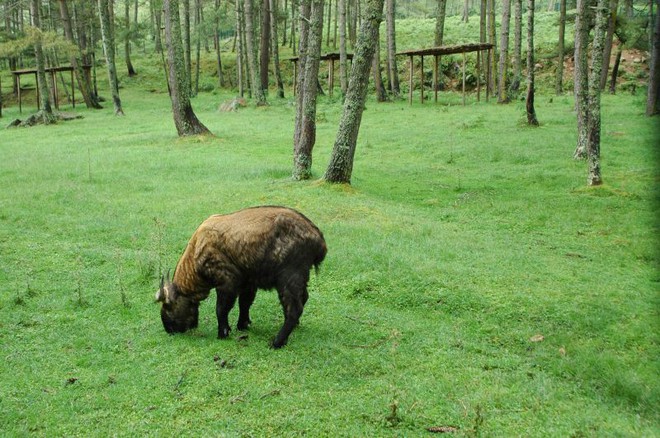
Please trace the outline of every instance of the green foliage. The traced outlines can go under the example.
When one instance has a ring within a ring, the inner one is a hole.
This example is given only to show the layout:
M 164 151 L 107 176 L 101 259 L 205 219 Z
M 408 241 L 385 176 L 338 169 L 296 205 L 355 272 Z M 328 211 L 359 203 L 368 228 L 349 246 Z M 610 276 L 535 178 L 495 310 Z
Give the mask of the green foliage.
M 572 160 L 575 131 L 572 97 L 536 99 L 541 128 L 533 129 L 517 124 L 525 110 L 523 104 L 470 103 L 460 107 L 460 96 L 442 93 L 442 105 L 368 102 L 358 143 L 352 187 L 290 180 L 294 110 L 289 101 L 273 99 L 270 106 L 219 114 L 216 107 L 234 94 L 201 94 L 192 102 L 196 113 L 217 137 L 176 138 L 166 92 L 148 92 L 152 83 L 123 79 L 126 117 L 77 108 L 86 118 L 53 126 L 0 131 L 0 285 L 0 345 L 0 428 L 2 435 L 235 436 L 425 436 L 428 430 L 455 430 L 467 436 L 656 436 L 660 434 L 657 311 L 658 307 L 657 194 L 653 121 L 643 116 L 643 97 L 603 95 L 603 188 L 586 188 L 586 165 Z M 260 291 L 253 307 L 251 331 L 217 341 L 213 297 L 200 307 L 200 328 L 184 335 L 165 335 L 153 297 L 161 273 L 173 268 L 195 227 L 208 215 L 258 204 L 285 204 L 302 210 L 322 228 L 330 250 L 318 276 L 312 276 L 309 301 L 301 322 L 283 351 L 268 350 L 268 343 L 283 321 L 275 292 Z M 329 159 L 342 104 L 321 97 L 313 173 L 318 179 Z M 4 121 L 18 116 L 17 109 L 9 107 Z

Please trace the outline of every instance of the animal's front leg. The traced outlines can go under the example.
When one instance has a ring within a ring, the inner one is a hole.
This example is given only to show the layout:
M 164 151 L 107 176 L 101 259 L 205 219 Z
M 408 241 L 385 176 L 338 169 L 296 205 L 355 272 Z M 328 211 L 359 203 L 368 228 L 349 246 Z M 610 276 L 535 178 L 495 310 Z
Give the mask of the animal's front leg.
M 249 286 L 244 290 L 243 290 L 239 297 L 239 316 L 237 326 L 237 330 L 247 330 L 251 322 L 249 315 L 249 310 L 254 301 L 256 294 L 257 287 Z
M 228 321 L 228 314 L 235 304 L 236 298 L 236 294 L 233 292 L 229 292 L 216 288 L 217 296 L 216 309 L 216 313 L 218 321 L 218 338 L 227 338 L 231 330 Z

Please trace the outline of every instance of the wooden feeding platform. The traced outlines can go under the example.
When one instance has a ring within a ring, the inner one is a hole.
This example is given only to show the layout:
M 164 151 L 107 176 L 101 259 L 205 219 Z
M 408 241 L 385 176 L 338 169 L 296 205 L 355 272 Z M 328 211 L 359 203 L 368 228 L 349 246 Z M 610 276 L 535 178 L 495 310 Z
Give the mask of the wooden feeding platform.
M 465 105 L 465 95 L 466 75 L 465 71 L 466 63 L 466 53 L 475 52 L 487 51 L 489 60 L 493 46 L 491 43 L 473 43 L 469 44 L 465 44 L 403 51 L 396 54 L 398 55 L 407 56 L 409 64 L 409 103 L 412 104 L 414 65 L 414 57 L 419 56 L 421 61 L 420 78 L 421 82 L 420 87 L 421 102 L 424 103 L 424 56 L 434 56 L 433 80 L 434 102 L 438 102 L 438 85 L 439 73 L 438 68 L 439 62 L 439 58 L 444 55 L 456 54 L 460 53 L 463 55 L 462 70 L 462 83 L 463 105 Z M 477 99 L 480 100 L 480 57 L 477 55 L 476 69 L 477 67 Z M 490 85 L 490 64 L 488 61 L 487 66 L 487 76 L 486 98 L 488 101 Z
M 57 67 L 49 67 L 45 68 L 45 72 L 50 74 L 52 76 L 54 87 L 53 93 L 55 101 L 55 108 L 59 110 L 59 102 L 57 86 L 56 73 L 69 71 L 71 74 L 71 101 L 74 109 L 75 107 L 75 97 L 74 74 L 74 68 L 71 66 L 59 66 Z M 16 83 L 16 88 L 18 93 L 19 111 L 22 114 L 22 100 L 20 80 L 22 75 L 30 74 L 35 76 L 35 85 L 37 82 L 37 68 L 31 68 L 29 69 L 23 69 L 11 71 L 11 72 Z M 37 84 L 36 88 L 37 94 L 37 107 L 39 110 L 39 88 Z M 91 69 L 91 66 L 83 66 L 83 69 L 87 75 Z
M 340 61 L 340 54 L 335 52 L 331 52 L 321 56 L 320 59 L 322 61 L 329 61 L 328 68 L 328 84 L 329 94 L 330 98 L 333 95 L 334 81 L 335 61 Z M 294 95 L 296 91 L 296 86 L 295 88 L 297 73 L 297 63 L 299 59 L 299 55 L 294 57 L 288 58 L 294 64 L 293 69 L 293 73 Z M 348 53 L 346 55 L 348 61 L 352 61 L 353 55 L 354 54 Z

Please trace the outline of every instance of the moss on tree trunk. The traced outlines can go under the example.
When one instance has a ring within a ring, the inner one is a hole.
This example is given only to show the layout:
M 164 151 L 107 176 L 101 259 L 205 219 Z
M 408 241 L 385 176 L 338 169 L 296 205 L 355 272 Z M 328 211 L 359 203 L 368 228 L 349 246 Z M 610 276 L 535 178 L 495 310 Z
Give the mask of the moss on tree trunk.
M 366 8 L 356 46 L 352 69 L 345 99 L 343 112 L 329 165 L 324 176 L 325 181 L 335 183 L 350 183 L 351 179 L 355 149 L 368 88 L 369 75 L 379 36 L 379 28 L 382 18 L 384 0 L 367 0 Z

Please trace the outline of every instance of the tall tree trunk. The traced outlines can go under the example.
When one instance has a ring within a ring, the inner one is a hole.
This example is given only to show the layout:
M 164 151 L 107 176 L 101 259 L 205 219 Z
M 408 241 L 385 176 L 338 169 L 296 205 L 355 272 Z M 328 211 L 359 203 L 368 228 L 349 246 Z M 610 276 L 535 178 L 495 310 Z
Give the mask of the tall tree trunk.
M 218 86 L 221 87 L 223 86 L 223 75 L 221 55 L 220 42 L 219 28 L 220 22 L 220 0 L 215 0 L 214 7 L 214 44 L 216 52 L 216 59 L 218 79 Z
M 653 43 L 651 55 L 649 81 L 646 110 L 646 115 L 650 116 L 656 114 L 660 113 L 660 0 L 656 0 L 657 5 L 656 10 L 653 37 Z
M 566 0 L 560 0 L 560 10 L 557 51 L 558 57 L 556 75 L 556 85 L 555 90 L 557 95 L 561 95 L 563 92 L 563 82 L 564 60 L 564 55 L 565 49 L 564 44 L 566 17 Z
M 118 81 L 115 60 L 115 43 L 113 34 L 111 30 L 109 6 L 109 0 L 98 0 L 100 23 L 103 46 L 106 59 L 107 68 L 115 115 L 124 115 L 119 94 Z
M 374 79 L 374 85 L 378 102 L 383 102 L 387 101 L 387 96 L 385 88 L 383 84 L 381 69 L 380 60 L 380 53 L 379 42 L 377 42 L 376 50 L 373 57 L 372 64 L 372 71 Z
M 244 57 L 243 55 L 244 49 L 243 39 L 244 33 L 244 16 L 242 8 L 242 0 L 237 0 L 235 5 L 236 23 L 235 46 L 236 44 L 236 61 L 237 83 L 239 92 L 239 96 L 243 97 L 245 92 L 244 77 L 244 72 L 245 70 L 243 61 Z
M 273 59 L 273 65 L 277 87 L 277 94 L 278 98 L 284 98 L 284 88 L 281 71 L 279 63 L 279 54 L 277 26 L 277 5 L 276 0 L 269 0 L 271 34 L 271 44 Z
M 396 60 L 396 39 L 395 26 L 396 4 L 396 0 L 387 0 L 386 13 L 387 43 L 387 74 L 390 92 L 397 98 L 400 94 L 400 88 L 398 72 Z M 444 2 L 446 0 L 439 0 Z
M 199 121 L 192 108 L 190 101 L 190 76 L 186 74 L 181 32 L 178 0 L 164 0 L 165 35 L 169 67 L 168 78 L 174 123 L 179 136 L 202 135 L 210 135 L 210 131 Z
M 509 88 L 511 96 L 509 96 L 510 99 L 516 97 L 519 91 L 522 73 L 522 0 L 514 0 L 514 47 L 512 59 L 513 77 Z
M 589 30 L 590 13 L 589 8 L 589 0 L 577 0 L 577 11 L 575 24 L 574 81 L 574 89 L 577 120 L 577 142 L 575 151 L 573 155 L 574 159 L 584 159 L 587 155 L 587 147 L 588 137 L 587 133 L 588 117 L 588 54 Z
M 35 51 L 35 56 L 37 75 L 37 83 L 39 94 L 39 101 L 41 110 L 38 114 L 44 124 L 55 123 L 55 117 L 53 113 L 49 98 L 50 95 L 45 72 L 45 62 L 41 38 L 41 29 L 39 4 L 39 0 L 30 0 L 30 10 L 32 21 L 32 25 L 36 31 L 34 47 Z
M 183 0 L 183 16 L 184 20 L 183 27 L 183 41 L 184 45 L 185 67 L 185 72 L 188 77 L 189 95 L 192 91 L 192 67 L 191 34 L 190 5 L 190 0 Z
M 493 48 L 490 52 L 491 55 L 488 61 L 490 64 L 490 83 L 491 91 L 497 82 L 496 76 L 497 72 L 495 56 L 497 49 L 496 35 L 495 12 L 495 4 L 496 0 L 488 0 L 488 26 L 489 42 L 493 44 Z
M 161 29 L 162 21 L 162 0 L 151 0 L 150 5 L 153 9 L 152 11 L 154 23 L 154 33 L 155 49 L 156 53 L 161 53 L 162 51 Z
M 244 15 L 246 46 L 247 57 L 250 80 L 250 85 L 252 93 L 252 97 L 258 106 L 267 105 L 266 97 L 260 83 L 259 64 L 257 60 L 257 50 L 255 41 L 254 26 L 253 0 L 244 0 Z
M 342 115 L 331 158 L 324 177 L 326 181 L 334 183 L 350 183 L 352 174 L 354 157 L 359 130 L 368 88 L 369 73 L 372 59 L 376 50 L 379 33 L 379 28 L 382 18 L 384 0 L 366 0 L 366 8 L 355 52 L 354 60 Z
M 609 90 L 610 94 L 616 94 L 616 85 L 618 74 L 622 53 L 621 45 L 617 48 L 617 53 L 615 57 L 615 61 L 614 65 L 612 69 L 610 84 Z
M 600 82 L 603 65 L 603 61 L 605 37 L 609 12 L 608 5 L 608 0 L 598 0 L 598 5 L 596 11 L 596 21 L 593 40 L 591 73 L 589 76 L 588 128 L 587 156 L 588 166 L 588 185 L 593 186 L 602 184 L 600 157 L 601 117 L 600 108 L 601 104 L 600 100 L 601 90 Z
M 526 108 L 528 125 L 535 126 L 539 125 L 537 118 L 534 104 L 535 88 L 535 78 L 534 43 L 533 39 L 534 25 L 534 14 L 535 0 L 528 0 L 528 14 L 527 45 L 527 85 Z
M 130 57 L 131 51 L 131 37 L 132 33 L 130 19 L 130 4 L 131 0 L 125 0 L 125 16 L 124 14 L 125 34 L 124 46 L 125 56 L 125 61 L 126 63 L 128 76 L 132 76 L 136 75 L 136 73 Z
M 469 19 L 469 0 L 464 0 L 463 2 L 463 6 L 462 21 L 466 23 L 468 23 Z
M 261 17 L 260 55 L 260 86 L 266 96 L 268 94 L 269 82 L 270 47 L 271 31 L 270 19 L 271 15 L 269 3 L 269 0 L 262 0 Z
M 507 80 L 508 58 L 509 35 L 510 15 L 510 0 L 503 0 L 502 9 L 501 35 L 500 52 L 498 71 L 499 80 L 498 85 L 498 103 L 508 103 L 509 101 L 507 94 L 506 84 Z
M 446 9 L 447 0 L 437 0 L 436 16 L 435 27 L 435 36 L 434 43 L 435 47 L 439 47 L 443 44 L 444 26 L 445 25 Z M 388 0 L 388 6 L 390 1 L 394 0 Z
M 308 45 L 311 6 L 311 0 L 300 0 L 298 18 L 299 23 L 298 54 L 298 60 L 296 68 L 299 72 L 296 77 L 295 89 L 296 101 L 296 114 L 294 130 L 294 158 L 297 145 L 301 142 L 303 114 L 303 105 L 306 75 L 305 77 L 306 68 Z
M 600 81 L 600 88 L 605 89 L 607 81 L 611 56 L 614 33 L 616 25 L 617 17 L 618 0 L 610 0 L 610 13 L 607 19 L 607 26 L 606 35 L 604 40 L 603 65 Z
M 80 45 L 76 44 L 74 37 L 72 24 L 66 1 L 67 0 L 59 0 L 60 14 L 62 20 L 65 36 L 71 43 L 75 44 L 78 49 L 76 54 L 71 54 L 69 58 L 71 65 L 74 69 L 77 82 L 87 108 L 99 109 L 102 108 L 93 92 L 89 78 L 85 73 L 82 66 L 83 63 L 81 54 Z
M 340 74 L 340 84 L 342 93 L 342 97 L 346 95 L 348 84 L 348 63 L 346 47 L 347 40 L 346 37 L 347 25 L 346 16 L 347 0 L 338 0 L 339 18 L 339 42 L 340 64 L 339 72 Z
M 195 41 L 195 51 L 196 49 L 195 58 L 195 73 L 194 82 L 192 85 L 192 91 L 191 96 L 196 96 L 199 92 L 200 65 L 202 37 L 202 11 L 201 0 L 195 0 L 194 9 Z
M 302 180 L 311 178 L 312 152 L 316 138 L 316 126 L 317 86 L 321 51 L 324 7 L 323 0 L 311 0 L 311 5 L 309 17 L 309 23 L 306 27 L 308 35 L 304 38 L 301 30 L 300 41 L 307 41 L 304 69 L 300 71 L 303 76 L 301 92 L 297 101 L 302 107 L 298 115 L 302 118 L 295 123 L 300 129 L 300 135 L 295 139 L 294 148 L 294 160 L 293 179 Z M 303 49 L 299 50 L 302 54 Z

